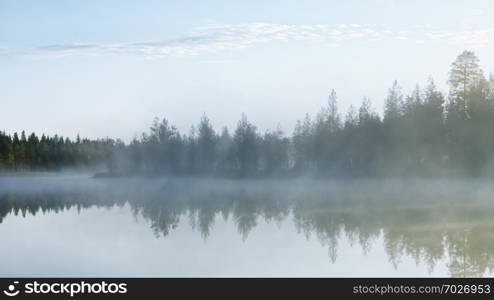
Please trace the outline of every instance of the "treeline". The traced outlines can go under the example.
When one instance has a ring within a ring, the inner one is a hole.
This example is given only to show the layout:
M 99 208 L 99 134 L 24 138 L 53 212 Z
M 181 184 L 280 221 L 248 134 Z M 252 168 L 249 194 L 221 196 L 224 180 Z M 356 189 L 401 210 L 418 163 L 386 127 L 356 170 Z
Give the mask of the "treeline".
M 232 136 L 225 127 L 220 134 L 215 132 L 208 118 L 204 114 L 197 127 L 192 127 L 188 135 L 182 134 L 165 119 L 161 120 L 155 119 L 149 133 L 144 133 L 141 138 L 136 138 L 127 146 L 117 147 L 109 163 L 110 173 L 118 174 L 187 175 L 248 177 L 266 175 L 280 176 L 286 174 L 291 169 L 290 162 L 290 139 L 284 136 L 280 130 L 259 135 L 255 126 L 250 123 L 244 114 Z
M 326 177 L 407 176 L 470 176 L 491 175 L 491 167 L 494 156 L 494 76 L 486 77 L 480 68 L 478 59 L 473 52 L 463 51 L 451 65 L 449 82 L 450 89 L 447 95 L 438 90 L 431 78 L 424 89 L 417 86 L 411 94 L 404 96 L 396 80 L 389 90 L 382 116 L 374 111 L 369 99 L 364 98 L 359 108 L 351 107 L 344 117 L 338 113 L 336 92 L 332 89 L 326 106 L 315 117 L 307 116 L 297 124 L 292 137 L 287 137 L 280 129 L 261 133 L 243 115 L 232 134 L 226 127 L 219 133 L 214 130 L 208 118 L 204 115 L 197 126 L 193 126 L 188 134 L 182 134 L 165 119 L 155 119 L 149 131 L 127 145 L 120 142 L 98 141 L 92 142 L 98 150 L 89 157 L 106 160 L 110 175 L 149 175 L 250 177 L 307 175 Z M 80 157 L 87 155 L 87 150 L 71 150 L 67 152 L 82 153 Z M 78 162 L 77 156 L 70 156 L 73 164 Z M 76 145 L 68 149 L 85 149 Z
M 93 169 L 99 166 L 105 166 L 107 161 L 111 156 L 116 145 L 122 142 L 109 139 L 96 140 L 82 139 L 78 136 L 75 141 L 56 135 L 52 137 L 44 135 L 38 137 L 35 133 L 31 133 L 27 138 L 23 130 L 20 135 L 15 132 L 12 136 L 8 135 L 4 132 L 0 132 L 0 170 L 7 171 L 28 171 L 59 170 L 67 168 L 76 168 L 80 169 L 87 168 Z
M 220 133 L 215 132 L 207 117 L 203 116 L 197 127 L 193 127 L 188 135 L 183 135 L 165 119 L 154 121 L 150 132 L 117 150 L 109 165 L 112 173 L 236 176 L 291 176 L 305 174 L 319 176 L 396 176 L 400 175 L 441 176 L 445 175 L 460 176 L 487 175 L 494 153 L 494 79 L 492 75 L 487 79 L 480 68 L 478 59 L 473 52 L 465 51 L 452 63 L 449 80 L 450 90 L 447 96 L 438 90 L 431 78 L 424 90 L 418 87 L 409 95 L 404 96 L 396 80 L 389 90 L 382 117 L 372 109 L 370 100 L 365 97 L 359 109 L 351 107 L 343 119 L 338 112 L 336 92 L 331 91 L 327 104 L 314 119 L 307 115 L 305 119 L 298 122 L 291 138 L 285 137 L 280 129 L 262 134 L 243 116 L 232 135 L 226 128 Z

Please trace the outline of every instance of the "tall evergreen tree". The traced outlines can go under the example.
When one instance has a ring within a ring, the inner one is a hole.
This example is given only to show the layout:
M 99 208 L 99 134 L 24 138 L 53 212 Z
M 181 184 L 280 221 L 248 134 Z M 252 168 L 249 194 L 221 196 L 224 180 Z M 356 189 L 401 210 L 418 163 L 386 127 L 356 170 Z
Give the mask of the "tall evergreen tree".
M 247 176 L 255 174 L 258 167 L 259 155 L 259 151 L 258 146 L 259 142 L 257 134 L 257 130 L 255 126 L 250 123 L 247 118 L 243 113 L 241 120 L 239 121 L 233 138 L 235 146 L 235 152 L 240 176 Z
M 198 129 L 198 141 L 197 139 L 199 157 L 198 158 L 199 167 L 202 172 L 211 173 L 215 167 L 216 161 L 216 150 L 217 138 L 216 134 L 213 129 L 208 118 L 204 115 L 203 115 L 199 124 Z

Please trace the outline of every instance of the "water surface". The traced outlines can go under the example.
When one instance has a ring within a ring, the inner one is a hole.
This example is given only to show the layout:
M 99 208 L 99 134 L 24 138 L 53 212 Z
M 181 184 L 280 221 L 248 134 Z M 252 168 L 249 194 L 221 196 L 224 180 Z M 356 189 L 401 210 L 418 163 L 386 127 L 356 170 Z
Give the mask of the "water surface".
M 392 181 L 368 180 L 339 181 L 317 180 L 249 180 L 185 179 L 94 179 L 89 176 L 0 176 L 0 276 L 286 276 L 322 276 L 326 277 L 383 276 L 491 276 L 494 263 L 494 190 L 488 180 L 396 180 Z

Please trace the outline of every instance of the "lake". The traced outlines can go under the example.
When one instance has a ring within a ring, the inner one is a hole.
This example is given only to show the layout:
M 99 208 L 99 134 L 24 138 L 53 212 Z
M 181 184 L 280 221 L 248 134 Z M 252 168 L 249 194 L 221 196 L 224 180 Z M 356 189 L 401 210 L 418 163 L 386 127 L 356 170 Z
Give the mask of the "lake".
M 0 276 L 31 277 L 53 276 L 124 277 L 242 277 L 246 276 L 345 277 L 381 277 L 492 276 L 494 264 L 494 188 L 489 180 L 326 180 L 304 179 L 262 180 L 180 179 L 93 178 L 89 175 L 0 175 Z

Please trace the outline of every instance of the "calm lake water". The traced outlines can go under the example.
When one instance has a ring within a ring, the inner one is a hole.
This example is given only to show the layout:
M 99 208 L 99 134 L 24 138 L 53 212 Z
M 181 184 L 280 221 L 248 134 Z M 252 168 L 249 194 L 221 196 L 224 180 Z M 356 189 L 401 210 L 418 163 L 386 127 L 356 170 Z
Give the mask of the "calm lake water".
M 393 181 L 365 180 L 341 181 L 315 180 L 252 180 L 246 181 L 203 179 L 94 179 L 89 175 L 53 176 L 0 176 L 0 276 L 195 276 L 321 276 L 325 277 L 430 276 L 492 276 L 494 260 L 494 187 L 489 180 L 464 181 L 460 180 L 397 180 Z

